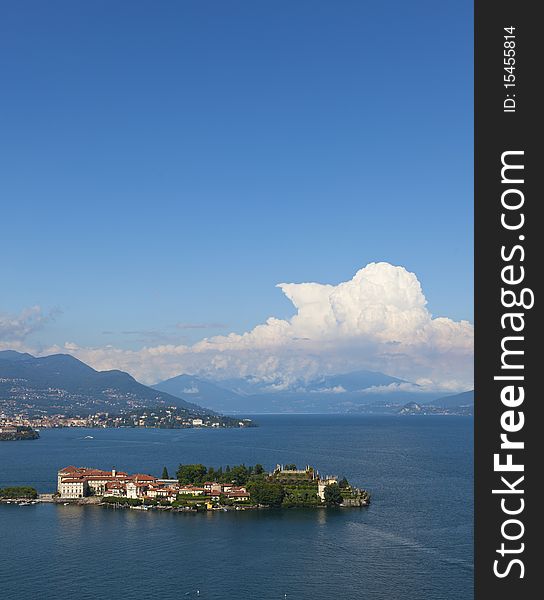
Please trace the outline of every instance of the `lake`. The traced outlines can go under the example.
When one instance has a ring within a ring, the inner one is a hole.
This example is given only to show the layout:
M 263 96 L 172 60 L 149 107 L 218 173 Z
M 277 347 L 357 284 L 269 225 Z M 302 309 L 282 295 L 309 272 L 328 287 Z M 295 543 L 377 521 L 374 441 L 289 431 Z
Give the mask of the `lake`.
M 0 505 L 0 578 L 3 598 L 74 598 L 120 597 L 146 600 L 183 598 L 272 600 L 277 599 L 319 600 L 337 596 L 347 600 L 367 597 L 376 600 L 471 600 L 473 593 L 473 419 L 466 417 L 421 416 L 257 415 L 258 428 L 213 430 L 75 429 L 43 430 L 39 440 L 0 443 L 0 486 L 30 484 L 42 492 L 55 491 L 57 469 L 70 464 L 161 475 L 164 465 L 173 475 L 179 463 L 201 462 L 209 466 L 262 463 L 269 470 L 279 463 L 314 464 L 322 473 L 346 476 L 352 484 L 371 490 L 372 502 L 369 508 L 249 511 L 229 513 L 179 514 L 57 505 Z

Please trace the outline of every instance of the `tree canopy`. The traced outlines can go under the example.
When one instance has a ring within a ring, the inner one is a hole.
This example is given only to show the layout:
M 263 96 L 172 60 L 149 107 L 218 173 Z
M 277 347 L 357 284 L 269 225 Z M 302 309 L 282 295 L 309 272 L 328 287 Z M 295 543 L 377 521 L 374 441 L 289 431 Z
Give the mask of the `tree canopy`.
M 274 507 L 277 507 L 281 505 L 285 495 L 285 490 L 281 484 L 271 483 L 264 481 L 252 481 L 248 486 L 248 490 L 251 496 L 252 501 L 257 503 Z
M 15 487 L 8 487 L 1 489 L 0 487 L 0 497 L 2 498 L 17 499 L 15 498 L 26 499 L 34 499 L 38 497 L 38 494 L 35 488 L 28 486 L 19 486 Z
M 221 483 L 232 483 L 236 485 L 246 485 L 251 478 L 255 476 L 262 476 L 265 472 L 263 467 L 260 463 L 254 466 L 247 466 L 243 464 L 232 466 L 227 465 L 223 471 L 222 467 L 217 468 L 211 467 L 208 468 L 201 464 L 192 464 L 184 465 L 180 464 L 176 474 L 180 483 L 185 484 L 201 484 L 207 481 L 213 481 Z
M 334 483 L 335 484 L 330 484 L 325 487 L 324 491 L 324 495 L 325 503 L 329 505 L 338 505 L 342 503 L 343 499 L 340 488 L 338 484 Z

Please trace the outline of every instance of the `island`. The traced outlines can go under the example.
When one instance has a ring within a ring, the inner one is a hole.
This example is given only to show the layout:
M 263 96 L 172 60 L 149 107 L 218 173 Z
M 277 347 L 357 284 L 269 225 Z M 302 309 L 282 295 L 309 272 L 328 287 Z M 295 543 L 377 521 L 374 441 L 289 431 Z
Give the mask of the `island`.
M 10 425 L 0 425 L 0 441 L 34 440 L 40 438 L 39 433 L 30 426 L 22 425 Z
M 0 488 L 0 501 L 5 501 L 9 503 L 12 501 L 20 501 L 25 504 L 29 500 L 35 501 L 38 497 L 38 493 L 36 489 L 32 487 L 28 486 L 15 486 L 13 487 Z
M 322 475 L 310 464 L 299 470 L 295 464 L 278 465 L 269 473 L 259 464 L 252 466 L 240 465 L 215 468 L 197 464 L 180 464 L 175 477 L 171 479 L 165 466 L 161 478 L 146 474 L 132 474 L 114 469 L 107 471 L 94 468 L 69 466 L 57 471 L 57 492 L 51 501 L 66 503 L 96 504 L 118 508 L 122 507 L 146 510 L 153 508 L 178 511 L 242 510 L 261 508 L 285 508 L 364 507 L 370 503 L 370 492 L 351 485 L 346 479 L 331 475 Z

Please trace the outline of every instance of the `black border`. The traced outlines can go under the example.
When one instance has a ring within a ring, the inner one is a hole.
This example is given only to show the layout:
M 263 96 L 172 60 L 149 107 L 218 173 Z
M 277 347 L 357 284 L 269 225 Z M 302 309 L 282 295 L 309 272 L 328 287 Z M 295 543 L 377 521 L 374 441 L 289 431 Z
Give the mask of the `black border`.
M 540 371 L 544 370 L 538 335 L 543 331 L 539 316 L 540 280 L 544 274 L 539 262 L 543 255 L 537 212 L 544 199 L 536 188 L 544 171 L 539 144 L 542 121 L 538 108 L 540 100 L 536 87 L 542 71 L 540 42 L 544 42 L 544 34 L 539 32 L 538 3 L 519 0 L 475 0 L 475 352 L 475 596 L 477 600 L 490 597 L 494 600 L 532 598 L 540 595 L 538 582 L 537 561 L 540 553 L 536 532 L 544 498 L 536 489 L 539 481 L 538 456 L 544 454 L 536 441 L 537 435 L 544 440 L 544 424 L 541 419 Z M 518 556 L 524 561 L 525 575 L 521 580 L 519 568 L 513 568 L 509 576 L 499 579 L 493 572 L 494 561 L 500 557 L 496 551 L 502 542 L 501 525 L 507 517 L 501 510 L 499 496 L 492 493 L 500 484 L 500 475 L 493 470 L 493 455 L 499 451 L 501 427 L 500 418 L 505 409 L 500 400 L 501 382 L 494 381 L 494 376 L 500 374 L 501 340 L 506 333 L 501 329 L 501 271 L 504 265 L 500 254 L 502 245 L 511 246 L 516 243 L 519 233 L 505 231 L 501 225 L 501 195 L 505 188 L 501 181 L 501 154 L 509 150 L 524 150 L 524 170 L 525 258 L 523 264 L 527 276 L 522 286 L 532 288 L 535 293 L 535 307 L 525 312 L 524 371 L 525 400 L 523 406 L 525 425 L 517 439 L 525 441 L 525 448 L 515 456 L 525 464 L 523 485 L 525 508 L 520 517 L 525 526 L 524 551 Z M 516 113 L 503 112 L 503 101 L 505 97 L 503 55 L 504 27 L 516 27 Z

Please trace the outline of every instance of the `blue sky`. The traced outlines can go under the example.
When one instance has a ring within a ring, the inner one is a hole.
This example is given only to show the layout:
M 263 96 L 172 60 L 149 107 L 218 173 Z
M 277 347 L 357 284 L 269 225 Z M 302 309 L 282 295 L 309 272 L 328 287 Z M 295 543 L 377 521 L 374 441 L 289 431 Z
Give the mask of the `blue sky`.
M 472 2 L 197 1 L 168 2 L 10 2 L 2 5 L 0 23 L 0 169 L 2 274 L 0 312 L 14 316 L 34 304 L 57 315 L 25 339 L 36 347 L 73 341 L 81 345 L 132 348 L 162 342 L 189 343 L 210 335 L 247 331 L 270 316 L 289 318 L 295 309 L 275 285 L 280 282 L 340 283 L 371 261 L 386 261 L 417 273 L 433 315 L 472 320 L 472 76 Z

